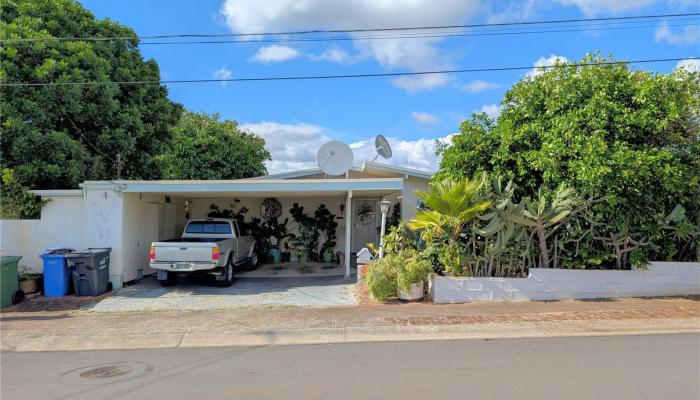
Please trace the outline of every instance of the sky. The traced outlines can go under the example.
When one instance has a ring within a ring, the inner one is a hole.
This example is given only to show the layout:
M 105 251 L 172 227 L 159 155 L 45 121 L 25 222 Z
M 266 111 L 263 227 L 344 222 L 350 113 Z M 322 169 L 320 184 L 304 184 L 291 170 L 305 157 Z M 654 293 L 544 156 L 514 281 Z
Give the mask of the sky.
M 380 133 L 389 139 L 395 155 L 385 162 L 422 170 L 437 170 L 439 160 L 434 151 L 436 139 L 445 143 L 474 112 L 484 112 L 493 117 L 499 115 L 503 94 L 518 81 L 542 70 L 514 71 L 306 81 L 228 82 L 168 85 L 171 99 L 196 112 L 219 113 L 222 119 L 235 119 L 242 127 L 264 137 L 273 159 L 266 165 L 271 173 L 315 167 L 316 150 L 328 140 L 341 140 L 353 148 L 356 164 L 375 156 L 374 139 Z M 619 60 L 700 57 L 700 18 L 687 18 L 599 25 L 591 24 L 567 28 L 579 31 L 523 34 L 522 31 L 542 31 L 548 28 L 508 27 L 466 30 L 460 33 L 490 32 L 500 34 L 485 36 L 424 37 L 437 31 L 358 33 L 333 35 L 342 40 L 294 42 L 285 41 L 300 36 L 272 35 L 237 43 L 217 44 L 140 44 L 142 54 L 159 62 L 162 80 L 377 73 L 503 67 L 546 66 L 557 60 L 579 61 L 586 53 L 598 51 Z M 456 25 L 700 12 L 700 0 L 532 0 L 510 1 L 468 0 L 196 0 L 122 0 L 118 1 L 82 0 L 82 4 L 99 18 L 108 18 L 133 28 L 139 36 L 174 34 L 214 34 L 284 32 L 314 29 L 349 29 Z M 667 73 L 679 65 L 667 62 L 633 67 Z M 372 35 L 393 36 L 378 40 L 365 40 Z M 397 38 L 396 35 L 423 35 L 418 38 Z M 692 61 L 687 68 L 700 68 L 700 62 Z

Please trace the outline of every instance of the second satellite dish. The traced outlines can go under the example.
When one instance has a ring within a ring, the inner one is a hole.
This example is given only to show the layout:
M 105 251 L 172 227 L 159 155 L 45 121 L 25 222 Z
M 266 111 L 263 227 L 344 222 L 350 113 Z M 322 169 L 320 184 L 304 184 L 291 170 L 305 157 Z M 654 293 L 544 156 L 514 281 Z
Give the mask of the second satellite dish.
M 376 136 L 375 143 L 375 147 L 377 154 L 372 161 L 376 160 L 380 156 L 386 159 L 392 158 L 392 151 L 390 145 L 388 141 L 382 134 Z
M 351 148 L 345 143 L 338 141 L 330 141 L 321 146 L 317 153 L 316 159 L 318 167 L 327 175 L 343 175 L 351 168 L 354 160 L 354 156 Z

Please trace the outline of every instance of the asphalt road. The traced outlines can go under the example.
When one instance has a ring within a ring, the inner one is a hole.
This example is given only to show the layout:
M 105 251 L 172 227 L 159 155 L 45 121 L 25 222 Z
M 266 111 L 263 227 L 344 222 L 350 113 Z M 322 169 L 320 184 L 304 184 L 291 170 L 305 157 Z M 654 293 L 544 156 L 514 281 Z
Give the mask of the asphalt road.
M 1 358 L 1 399 L 272 399 L 483 399 L 631 399 L 700 400 L 700 334 L 672 335 L 412 342 L 361 343 L 348 344 L 259 347 L 28 353 L 2 353 Z

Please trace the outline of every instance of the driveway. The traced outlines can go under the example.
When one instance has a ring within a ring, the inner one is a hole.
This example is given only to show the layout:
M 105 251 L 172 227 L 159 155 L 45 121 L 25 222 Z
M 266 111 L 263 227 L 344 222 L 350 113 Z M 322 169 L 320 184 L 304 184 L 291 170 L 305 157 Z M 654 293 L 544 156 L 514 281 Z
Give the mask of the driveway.
M 146 277 L 136 284 L 120 289 L 115 295 L 102 299 L 90 309 L 95 312 L 122 312 L 154 310 L 165 311 L 190 310 L 204 310 L 249 307 L 322 307 L 351 306 L 359 304 L 354 295 L 355 289 L 354 280 L 347 280 L 340 276 L 330 277 L 256 278 L 238 278 L 231 287 L 225 288 L 217 287 L 209 280 L 179 280 L 175 287 L 162 288 L 154 277 Z

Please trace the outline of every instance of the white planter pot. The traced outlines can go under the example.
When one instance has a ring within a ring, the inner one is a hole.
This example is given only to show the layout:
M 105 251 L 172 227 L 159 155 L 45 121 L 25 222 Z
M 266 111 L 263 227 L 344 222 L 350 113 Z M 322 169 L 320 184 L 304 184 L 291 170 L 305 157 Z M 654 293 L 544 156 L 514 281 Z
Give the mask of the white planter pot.
M 424 286 L 423 282 L 420 282 L 411 286 L 411 289 L 408 293 L 401 288 L 398 289 L 398 298 L 401 300 L 410 301 L 419 300 L 424 297 Z

